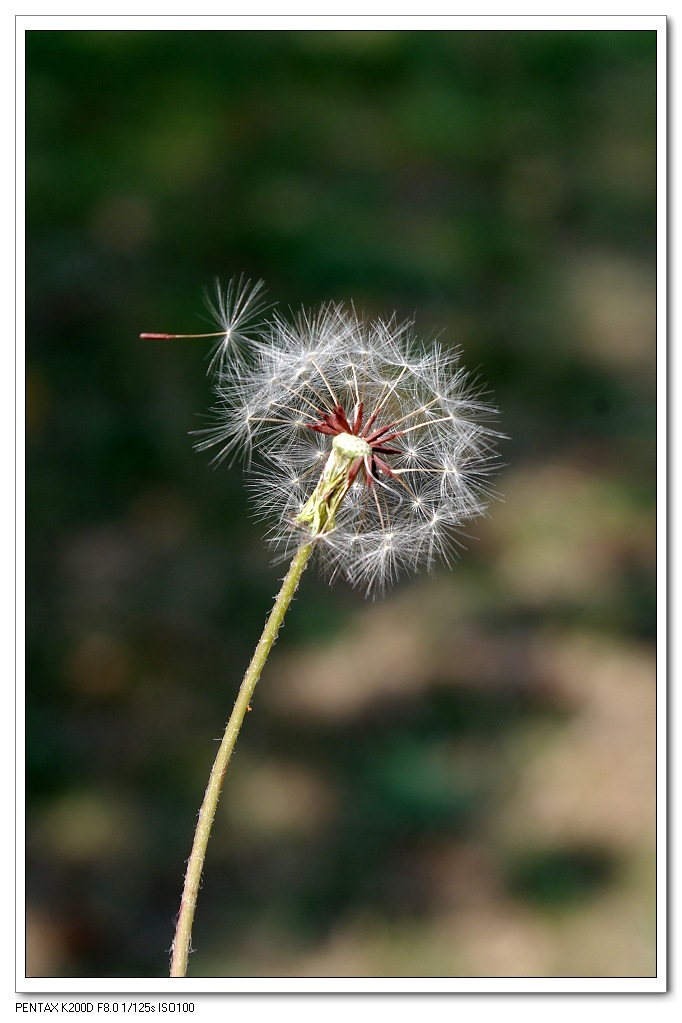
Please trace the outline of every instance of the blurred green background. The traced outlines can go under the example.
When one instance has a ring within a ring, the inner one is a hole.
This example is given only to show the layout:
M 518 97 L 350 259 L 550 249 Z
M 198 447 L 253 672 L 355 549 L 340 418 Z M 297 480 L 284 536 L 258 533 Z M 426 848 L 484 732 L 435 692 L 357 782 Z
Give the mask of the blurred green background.
M 280 309 L 348 299 L 369 314 L 417 315 L 419 332 L 463 346 L 466 365 L 488 383 L 502 411 L 501 494 L 453 571 L 407 581 L 374 603 L 309 571 L 261 682 L 227 780 L 210 847 L 194 932 L 193 976 L 651 976 L 655 971 L 654 778 L 655 184 L 655 33 L 647 31 L 212 31 L 29 31 L 26 36 L 27 330 L 27 975 L 163 977 L 197 812 L 215 749 L 279 579 L 249 512 L 240 467 L 212 469 L 187 436 L 211 402 L 204 341 L 140 342 L 138 332 L 207 330 L 202 290 L 242 272 L 265 280 Z

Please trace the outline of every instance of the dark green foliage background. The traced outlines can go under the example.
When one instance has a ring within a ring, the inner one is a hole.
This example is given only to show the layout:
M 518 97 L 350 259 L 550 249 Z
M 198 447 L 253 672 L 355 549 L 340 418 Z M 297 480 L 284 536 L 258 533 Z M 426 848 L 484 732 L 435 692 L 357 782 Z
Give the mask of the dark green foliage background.
M 29 31 L 26 36 L 27 446 L 27 875 L 29 975 L 163 976 L 191 833 L 215 746 L 279 579 L 250 516 L 239 466 L 212 471 L 188 438 L 210 401 L 203 341 L 139 342 L 139 331 L 206 331 L 201 290 L 241 272 L 264 279 L 280 308 L 351 299 L 368 314 L 416 315 L 420 332 L 459 344 L 502 408 L 504 505 L 495 505 L 453 573 L 406 583 L 380 606 L 308 574 L 261 685 L 217 822 L 195 932 L 194 975 L 557 973 L 652 973 L 651 825 L 618 840 L 570 828 L 529 839 L 497 833 L 496 820 L 531 750 L 560 741 L 588 704 L 556 692 L 553 662 L 536 653 L 543 637 L 591 637 L 644 670 L 634 683 L 650 693 L 655 617 L 653 534 L 655 451 L 655 33 L 643 31 L 325 32 L 293 31 Z M 363 680 L 368 658 L 348 638 L 363 620 L 379 624 L 362 642 L 388 665 L 394 608 L 419 630 L 429 592 L 437 593 L 441 642 L 461 633 L 471 645 L 465 667 L 454 644 L 451 660 L 423 666 L 406 693 L 384 680 L 382 693 L 351 712 L 307 713 L 275 701 L 280 666 L 347 642 L 347 678 Z M 462 855 L 487 879 L 484 918 L 528 928 L 524 957 L 495 958 L 495 924 L 473 959 L 466 950 L 480 906 L 467 903 Z M 229 810 L 252 769 L 276 803 L 309 795 L 312 826 Z M 613 897 L 633 938 L 613 960 L 582 950 L 579 920 L 597 928 Z M 618 775 L 620 759 L 604 744 L 605 767 Z M 296 781 L 277 796 L 281 763 Z M 642 730 L 642 756 L 652 752 L 651 732 Z M 653 807 L 653 774 L 644 787 Z

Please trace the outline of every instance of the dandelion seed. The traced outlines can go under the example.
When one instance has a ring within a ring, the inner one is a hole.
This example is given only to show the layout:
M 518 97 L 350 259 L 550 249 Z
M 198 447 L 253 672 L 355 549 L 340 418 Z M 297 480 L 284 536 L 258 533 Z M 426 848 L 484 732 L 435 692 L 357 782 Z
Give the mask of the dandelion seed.
M 243 277 L 230 282 L 223 291 L 217 280 L 215 286 L 215 299 L 206 297 L 207 307 L 221 328 L 220 339 L 212 349 L 209 365 L 209 373 L 216 371 L 224 373 L 238 371 L 245 349 L 257 339 L 264 324 L 260 315 L 269 307 L 263 298 L 264 282 L 259 280 L 254 283 Z
M 256 343 L 264 324 L 260 316 L 269 306 L 263 299 L 264 285 L 261 280 L 252 284 L 250 280 L 242 276 L 230 282 L 224 291 L 216 280 L 214 299 L 206 295 L 206 306 L 221 330 L 207 333 L 179 334 L 161 333 L 142 333 L 140 338 L 159 340 L 210 338 L 219 338 L 211 349 L 208 373 L 238 373 L 245 348 Z

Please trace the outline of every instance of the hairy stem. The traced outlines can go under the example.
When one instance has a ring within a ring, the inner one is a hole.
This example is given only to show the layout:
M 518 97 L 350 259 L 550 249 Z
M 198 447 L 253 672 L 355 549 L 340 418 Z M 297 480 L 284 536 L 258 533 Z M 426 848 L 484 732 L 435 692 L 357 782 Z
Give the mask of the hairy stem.
M 172 951 L 170 977 L 186 977 L 194 915 L 208 841 L 224 779 L 241 726 L 259 678 L 312 551 L 313 545 L 309 543 L 301 546 L 295 556 L 285 578 L 246 673 L 212 768 L 201 808 L 187 869 Z

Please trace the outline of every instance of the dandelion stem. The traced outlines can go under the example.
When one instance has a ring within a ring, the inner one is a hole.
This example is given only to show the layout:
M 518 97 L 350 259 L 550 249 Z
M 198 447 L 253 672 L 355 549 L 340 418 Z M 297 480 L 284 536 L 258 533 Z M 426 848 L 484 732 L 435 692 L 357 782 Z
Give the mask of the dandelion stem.
M 208 841 L 224 779 L 239 732 L 261 673 L 313 549 L 313 543 L 307 543 L 299 548 L 286 575 L 246 673 L 212 768 L 199 816 L 187 869 L 172 951 L 170 977 L 186 977 L 194 915 Z

